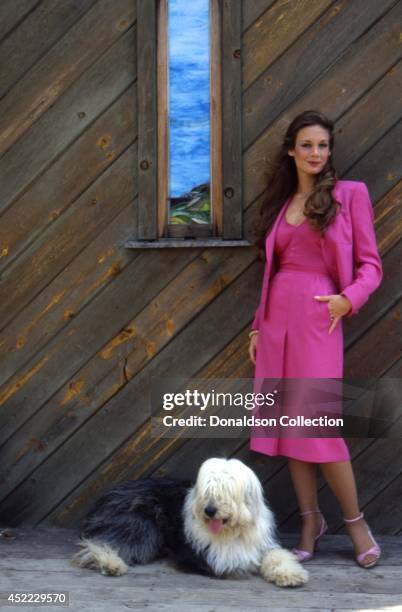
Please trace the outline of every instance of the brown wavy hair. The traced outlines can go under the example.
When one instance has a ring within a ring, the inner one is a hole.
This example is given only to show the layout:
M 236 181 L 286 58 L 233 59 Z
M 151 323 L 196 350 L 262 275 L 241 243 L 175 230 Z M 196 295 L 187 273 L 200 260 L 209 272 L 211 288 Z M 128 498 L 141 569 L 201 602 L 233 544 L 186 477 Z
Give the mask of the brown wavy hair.
M 332 121 L 320 112 L 313 110 L 308 110 L 296 116 L 290 124 L 287 130 L 281 146 L 274 159 L 269 165 L 266 172 L 267 182 L 264 198 L 254 225 L 254 243 L 260 251 L 261 256 L 265 251 L 265 242 L 266 236 L 284 202 L 297 191 L 298 181 L 297 171 L 294 158 L 288 155 L 289 149 L 294 149 L 297 135 L 300 129 L 309 126 L 318 125 L 329 131 L 329 147 L 331 154 L 321 172 L 317 175 L 314 189 L 305 202 L 304 213 L 310 226 L 323 236 L 327 227 L 334 221 L 339 203 L 333 198 L 332 191 L 337 179 L 337 175 L 332 163 L 332 157 L 334 145 L 334 125 Z

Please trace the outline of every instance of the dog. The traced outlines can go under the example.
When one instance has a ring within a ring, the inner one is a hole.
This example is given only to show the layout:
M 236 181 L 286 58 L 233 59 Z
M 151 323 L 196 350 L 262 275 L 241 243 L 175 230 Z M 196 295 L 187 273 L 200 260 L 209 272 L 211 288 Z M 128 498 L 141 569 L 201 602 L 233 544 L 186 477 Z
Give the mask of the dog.
M 275 537 L 275 524 L 273 514 L 264 499 L 264 492 L 260 481 L 251 469 L 238 459 L 210 458 L 201 465 L 195 484 L 166 477 L 141 479 L 123 482 L 101 497 L 86 518 L 81 532 L 80 549 L 72 561 L 78 566 L 100 570 L 105 575 L 118 576 L 126 573 L 129 565 L 145 564 L 164 556 L 169 556 L 182 568 L 216 577 L 224 577 L 231 575 L 259 573 L 268 581 L 282 587 L 303 585 L 308 579 L 308 573 L 291 552 L 282 548 Z

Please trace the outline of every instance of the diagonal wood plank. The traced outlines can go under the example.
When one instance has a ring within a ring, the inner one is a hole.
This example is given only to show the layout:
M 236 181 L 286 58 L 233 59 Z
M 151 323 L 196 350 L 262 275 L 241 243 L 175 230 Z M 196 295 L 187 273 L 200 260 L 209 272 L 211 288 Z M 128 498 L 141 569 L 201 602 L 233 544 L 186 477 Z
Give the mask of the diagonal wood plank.
M 29 148 L 25 148 L 24 153 L 20 158 L 16 157 L 13 163 L 18 164 L 18 170 L 14 177 L 16 181 L 26 181 L 28 176 L 24 179 L 24 162 L 28 165 L 34 178 L 38 173 L 39 167 L 44 164 L 43 170 L 50 165 L 50 161 L 56 153 L 60 154 L 66 146 L 72 143 L 75 137 L 82 133 L 90 121 L 104 111 L 132 82 L 131 54 L 132 48 L 132 37 L 130 33 L 96 64 L 93 76 L 86 81 L 86 88 L 82 85 L 75 91 L 71 88 L 70 95 L 66 94 L 61 101 L 64 106 L 63 112 L 57 117 L 61 130 L 58 134 L 59 139 L 54 137 L 54 124 L 50 120 L 51 110 L 44 117 L 48 123 L 45 130 L 40 129 L 37 140 L 32 129 L 30 133 L 32 137 Z M 15 263 L 10 266 L 3 275 L 3 290 L 13 302 L 13 309 L 1 312 L 3 326 L 25 305 L 34 298 L 69 260 L 61 254 L 57 264 L 51 260 L 44 261 L 45 266 L 32 267 L 31 263 L 45 246 L 42 242 L 50 240 L 50 233 L 55 239 L 61 224 L 65 222 L 63 217 L 54 221 L 49 232 L 41 236 L 37 243 L 33 243 Z M 120 59 L 125 69 L 114 71 L 114 61 Z M 110 74 L 110 81 L 105 83 L 105 60 Z M 85 108 L 85 119 L 80 119 L 78 115 Z M 16 155 L 17 146 L 12 149 L 12 153 Z M 83 243 L 75 240 L 76 247 Z M 37 276 L 34 283 L 32 274 Z M 77 251 L 72 250 L 72 258 Z M 5 306 L 6 298 L 1 301 Z M 82 121 L 86 125 L 79 125 Z M 15 291 L 16 282 L 18 291 Z M 11 292 L 7 289 L 11 286 Z
M 133 58 L 135 38 L 130 30 L 125 34 L 100 57 L 94 63 L 44 115 L 36 121 L 24 138 L 20 139 L 0 160 L 0 178 L 4 181 L 0 201 L 0 208 L 2 212 L 43 172 L 48 168 L 58 155 L 74 141 L 133 81 L 135 72 L 133 68 Z M 119 71 L 114 68 L 115 64 L 119 65 Z
M 76 25 L 69 30 L 63 37 L 18 83 L 0 102 L 0 154 L 4 154 L 56 101 L 120 36 L 132 26 L 136 19 L 135 4 L 130 0 L 98 0 Z
M 63 223 L 58 226 L 54 242 L 42 242 L 36 254 L 34 264 L 46 266 L 57 257 L 68 262 L 68 255 L 72 250 L 76 256 L 100 231 L 104 230 L 119 212 L 132 200 L 131 196 L 135 183 L 131 172 L 132 166 L 136 160 L 136 152 L 135 147 L 131 146 L 116 160 L 114 165 L 106 170 L 98 179 L 67 211 Z M 110 180 L 114 172 L 119 172 L 120 181 Z
M 402 61 L 392 67 L 369 89 L 356 102 L 336 123 L 335 139 L 340 138 L 340 146 L 335 146 L 335 167 L 352 168 L 354 164 L 358 162 L 363 150 L 369 149 L 386 133 L 397 123 L 400 116 L 400 95 L 402 75 Z
M 277 0 L 253 0 L 253 2 L 243 2 L 242 7 L 242 13 L 243 30 L 247 29 L 250 25 L 274 4 Z
M 385 534 L 400 534 L 401 526 L 399 518 L 402 495 L 402 472 L 397 476 L 393 481 L 389 483 L 385 487 L 375 491 L 375 496 L 370 500 L 365 508 L 365 517 L 370 525 L 373 525 L 373 529 L 378 533 Z
M 364 177 L 370 177 L 370 194 L 373 200 L 377 199 L 379 192 L 383 191 L 384 185 L 388 185 L 388 189 L 393 187 L 402 179 L 402 169 L 398 157 L 398 153 L 402 147 L 402 122 L 398 121 L 384 136 L 380 138 L 376 144 L 345 174 L 345 178 L 354 177 L 354 180 L 364 180 Z M 381 159 L 381 163 L 377 162 Z
M 131 431 L 135 430 L 147 415 L 149 382 L 154 377 L 172 376 L 179 370 L 183 376 L 189 376 L 198 371 L 210 354 L 215 354 L 220 346 L 228 342 L 236 326 L 244 327 L 249 319 L 250 299 L 244 299 L 241 309 L 229 308 L 237 296 L 244 292 L 246 282 L 243 276 L 238 278 L 205 309 L 198 315 L 191 326 L 187 326 L 175 339 L 175 343 L 169 342 L 165 349 L 122 388 L 121 392 L 112 397 L 107 404 L 82 426 L 69 442 L 63 446 L 36 470 L 35 477 L 31 476 L 14 494 L 10 495 L 2 506 L 1 517 L 9 516 L 10 507 L 21 509 L 16 519 L 37 521 L 85 478 L 85 474 L 92 472 L 103 460 L 126 440 Z M 70 474 L 65 474 L 56 491 L 50 484 L 54 468 L 54 461 L 61 461 L 66 468 L 64 452 L 68 453 Z M 219 326 L 220 335 L 212 334 L 211 324 Z M 72 463 L 76 458 L 80 465 L 78 472 Z M 100 440 L 98 436 L 107 433 L 107 438 Z M 41 490 L 46 481 L 46 492 Z M 87 451 L 91 452 L 89 457 L 84 456 Z M 110 419 L 111 414 L 119 417 Z M 95 437 L 97 442 L 93 444 Z
M 244 180 L 245 202 L 251 202 L 265 190 L 265 170 L 276 150 L 288 125 L 293 117 L 307 108 L 319 108 L 335 122 L 360 99 L 362 92 L 369 90 L 384 73 L 395 65 L 395 60 L 400 54 L 399 32 L 395 25 L 398 21 L 401 8 L 399 4 L 359 38 L 356 42 L 351 45 L 340 58 L 312 83 L 308 89 L 293 102 L 284 108 L 279 116 L 260 125 L 266 127 L 254 144 L 244 152 Z M 337 136 L 337 148 L 344 140 L 346 149 L 347 134 L 342 137 Z M 340 166 L 338 170 L 341 176 L 347 169 L 340 158 Z M 366 57 L 370 57 L 370 70 L 365 70 Z M 243 125 L 247 131 L 243 118 Z
M 3 0 L 0 4 L 0 40 L 11 34 L 14 28 L 16 28 L 36 7 L 40 2 L 40 0 L 20 0 L 16 4 L 15 0 Z
M 245 265 L 243 253 L 239 252 L 235 259 L 231 249 L 227 249 L 227 263 L 221 260 L 222 254 L 212 251 L 207 259 L 195 261 L 193 266 L 188 266 L 182 275 L 178 275 L 166 285 L 172 274 L 170 263 L 174 263 L 174 253 L 166 261 L 166 268 L 162 268 L 157 254 L 153 254 L 159 269 L 154 271 L 154 287 L 148 287 L 148 274 L 142 274 L 143 289 L 139 293 L 138 300 L 157 287 L 156 279 L 167 286 L 167 290 L 155 298 L 144 313 L 139 313 L 134 319 L 122 324 L 136 307 L 136 299 L 127 300 L 125 311 L 120 307 L 121 318 L 104 325 L 104 342 L 100 333 L 95 333 L 98 324 L 93 305 L 91 309 L 83 312 L 84 321 L 80 323 L 80 315 L 75 318 L 71 325 L 78 326 L 86 336 L 78 362 L 76 352 L 76 340 L 72 343 L 68 341 L 70 330 L 66 328 L 59 339 L 53 341 L 37 359 L 41 363 L 47 354 L 53 351 L 53 358 L 49 365 L 54 374 L 46 373 L 53 388 L 44 391 L 51 400 L 47 410 L 40 412 L 33 422 L 28 424 L 31 440 L 41 436 L 43 447 L 42 460 L 56 444 L 60 444 L 60 434 L 64 439 L 71 426 L 75 429 L 121 388 L 154 357 L 156 351 L 169 343 L 176 328 L 177 312 L 180 312 L 180 324 L 181 328 L 199 312 L 221 291 L 222 283 L 229 284 L 238 273 L 240 267 Z M 24 393 L 30 393 L 30 401 L 16 413 L 13 409 L 18 393 L 15 398 L 9 395 L 1 420 L 1 431 L 3 442 L 43 401 L 43 393 L 32 378 L 30 389 L 24 385 Z M 109 296 L 105 291 L 99 296 L 98 303 L 99 312 L 112 311 L 122 295 L 127 295 L 127 284 L 133 273 L 129 267 L 122 271 L 109 290 Z M 35 451 L 36 445 L 22 447 L 25 434 L 23 430 L 13 436 L 11 443 L 12 449 L 17 434 L 19 452 L 14 464 L 13 479 L 26 468 L 29 463 L 36 463 L 39 457 Z M 65 360 L 68 352 L 71 356 L 71 371 L 64 380 L 68 381 L 53 398 L 54 377 Z M 149 257 L 143 256 L 134 262 L 137 272 L 137 287 L 141 288 L 141 268 L 149 264 Z M 192 285 L 192 299 L 179 293 L 177 288 L 186 282 Z M 95 349 L 97 352 L 91 360 L 76 373 L 78 363 L 85 364 Z M 110 337 L 109 325 L 116 326 L 116 337 Z M 121 356 L 125 356 L 124 378 L 121 374 Z M 3 448 L 3 457 L 9 456 L 7 449 Z M 161 318 L 154 319 L 157 312 L 162 314 Z M 70 377 L 74 374 L 74 382 L 70 382 Z
M 24 193 L 2 216 L 0 226 L 0 242 L 2 249 L 0 256 L 0 270 L 4 274 L 5 269 L 19 257 L 24 258 L 24 251 L 33 243 L 42 238 L 43 234 L 55 221 L 60 219 L 66 210 L 115 159 L 133 141 L 137 134 L 136 123 L 136 85 L 130 87 L 88 127 Z M 52 240 L 48 230 L 45 239 Z M 84 165 L 76 160 L 86 160 Z
M 7 65 L 7 69 L 0 72 L 0 100 L 16 82 L 20 78 L 59 40 L 85 13 L 93 5 L 96 0 L 66 0 L 56 3 L 52 0 L 45 0 L 30 13 L 26 17 L 0 45 L 0 55 Z M 13 6 L 12 15 L 15 10 Z
M 352 3 L 344 2 L 337 3 L 337 10 L 331 7 L 303 34 L 299 37 L 292 47 L 261 75 L 245 92 L 243 97 L 244 111 L 244 144 L 247 148 L 261 133 L 264 127 L 271 122 L 304 91 L 324 72 L 376 21 L 394 4 L 396 0 L 386 0 L 380 4 L 368 3 L 363 0 L 356 0 Z
M 331 5 L 335 4 L 333 11 L 337 14 L 336 5 L 332 0 L 317 0 L 313 2 L 306 0 L 295 2 L 276 2 L 257 19 L 244 35 L 242 44 L 244 58 L 243 67 L 244 75 L 243 84 L 245 90 L 283 54 L 297 41 L 300 37 Z

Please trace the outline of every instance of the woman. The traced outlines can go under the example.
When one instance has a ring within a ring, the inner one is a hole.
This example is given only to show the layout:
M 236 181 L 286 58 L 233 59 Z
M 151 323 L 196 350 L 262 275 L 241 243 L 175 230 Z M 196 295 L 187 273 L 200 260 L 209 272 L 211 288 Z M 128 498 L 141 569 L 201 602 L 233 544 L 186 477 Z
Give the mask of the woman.
M 255 365 L 255 378 L 343 378 L 343 340 L 342 317 L 355 315 L 382 280 L 382 267 L 375 240 L 373 211 L 366 185 L 360 182 L 338 180 L 331 159 L 334 144 L 333 123 L 318 111 L 306 111 L 295 118 L 289 126 L 268 181 L 266 203 L 261 207 L 256 244 L 266 252 L 266 260 L 261 298 L 250 332 L 249 356 Z M 374 567 L 381 553 L 359 509 L 355 480 L 347 446 L 342 438 L 271 438 L 251 436 L 250 449 L 264 454 L 287 456 L 291 476 L 302 518 L 302 531 L 295 553 L 300 561 L 311 560 L 318 540 L 328 527 L 318 507 L 316 475 L 317 463 L 339 502 L 348 532 L 353 542 L 357 563 L 364 568 Z M 268 234 L 272 213 L 277 213 L 272 229 Z

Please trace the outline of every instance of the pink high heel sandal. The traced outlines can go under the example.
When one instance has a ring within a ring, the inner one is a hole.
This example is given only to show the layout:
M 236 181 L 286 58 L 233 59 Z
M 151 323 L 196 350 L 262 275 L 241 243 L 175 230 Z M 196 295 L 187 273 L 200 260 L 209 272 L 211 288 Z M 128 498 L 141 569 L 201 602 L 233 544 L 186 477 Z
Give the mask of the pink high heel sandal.
M 355 557 L 358 564 L 363 568 L 368 569 L 375 566 L 380 558 L 381 554 L 381 548 L 375 540 L 370 529 L 366 523 L 367 528 L 369 536 L 373 542 L 373 546 L 365 552 L 359 554 Z M 359 516 L 355 518 L 351 519 L 344 519 L 344 523 L 352 523 L 364 518 L 364 514 L 362 511 Z M 371 562 L 367 564 L 363 564 L 364 558 L 370 555 L 377 557 Z
M 314 547 L 313 552 L 306 551 L 301 549 L 293 548 L 292 551 L 295 555 L 299 562 L 305 562 L 313 558 L 319 539 L 328 531 L 328 526 L 324 518 L 319 510 L 313 510 L 300 513 L 300 516 L 305 516 L 310 514 L 317 513 L 321 514 L 321 525 L 319 534 L 316 537 L 314 541 Z

